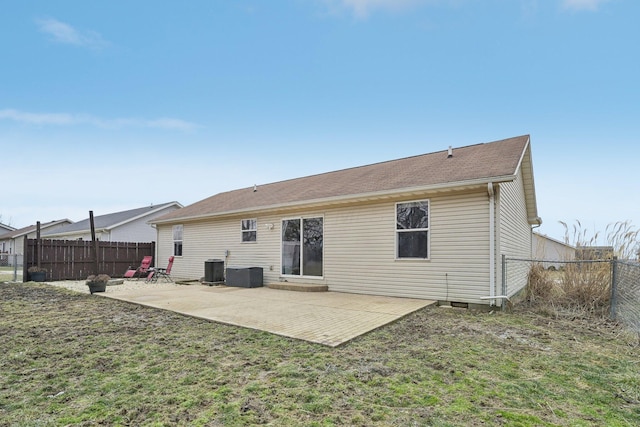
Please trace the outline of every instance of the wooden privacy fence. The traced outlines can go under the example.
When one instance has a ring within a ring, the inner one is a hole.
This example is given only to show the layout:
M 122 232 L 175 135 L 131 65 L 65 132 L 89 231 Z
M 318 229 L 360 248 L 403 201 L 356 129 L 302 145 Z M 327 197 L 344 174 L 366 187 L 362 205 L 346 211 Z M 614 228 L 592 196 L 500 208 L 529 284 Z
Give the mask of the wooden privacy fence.
M 37 239 L 25 239 L 24 252 L 23 277 L 28 280 L 28 267 L 37 266 L 39 257 L 41 267 L 47 269 L 46 280 L 82 280 L 92 274 L 107 274 L 112 277 L 122 277 L 130 265 L 136 269 L 144 256 L 155 256 L 155 242 L 97 242 L 97 257 L 98 271 L 96 272 L 96 261 L 94 255 L 94 245 L 93 241 L 71 240 L 53 240 L 41 239 L 39 245 Z

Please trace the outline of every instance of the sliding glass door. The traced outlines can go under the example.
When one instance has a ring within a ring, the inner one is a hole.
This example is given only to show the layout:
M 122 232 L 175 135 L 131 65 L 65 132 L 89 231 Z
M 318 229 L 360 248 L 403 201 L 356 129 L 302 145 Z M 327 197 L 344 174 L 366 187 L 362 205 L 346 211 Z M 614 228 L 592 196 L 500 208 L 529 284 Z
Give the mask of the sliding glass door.
M 315 217 L 313 218 L 301 218 L 287 219 L 282 221 L 282 261 L 281 272 L 285 275 L 316 276 L 321 277 L 323 274 L 323 217 Z

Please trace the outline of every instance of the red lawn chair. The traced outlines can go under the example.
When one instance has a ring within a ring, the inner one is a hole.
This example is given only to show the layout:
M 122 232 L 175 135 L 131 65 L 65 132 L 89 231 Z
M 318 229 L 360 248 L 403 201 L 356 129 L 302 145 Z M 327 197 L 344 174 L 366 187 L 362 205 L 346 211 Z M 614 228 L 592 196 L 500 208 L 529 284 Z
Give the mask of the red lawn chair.
M 173 281 L 170 275 L 174 259 L 174 256 L 170 256 L 168 260 L 168 264 L 166 268 L 154 268 L 150 269 L 147 277 L 147 281 L 156 281 L 160 278 L 163 278 L 173 283 Z
M 130 267 L 125 273 L 124 276 L 126 278 L 139 278 L 148 273 L 153 257 L 151 256 L 144 256 L 142 261 L 139 267 L 135 270 Z

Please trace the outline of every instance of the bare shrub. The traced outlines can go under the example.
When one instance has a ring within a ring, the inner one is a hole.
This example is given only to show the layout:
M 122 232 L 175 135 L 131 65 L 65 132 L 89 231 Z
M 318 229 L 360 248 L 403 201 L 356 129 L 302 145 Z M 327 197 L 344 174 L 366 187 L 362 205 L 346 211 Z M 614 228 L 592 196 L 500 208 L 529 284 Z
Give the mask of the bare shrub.
M 638 229 L 629 221 L 620 221 L 606 225 L 604 235 L 597 231 L 591 233 L 588 229 L 583 227 L 580 221 L 576 220 L 571 226 L 561 220 L 560 223 L 565 229 L 565 233 L 564 237 L 565 243 L 572 245 L 577 248 L 599 248 L 600 251 L 595 250 L 590 253 L 593 255 L 600 255 L 600 258 L 608 258 L 615 256 L 623 260 L 637 260 L 640 256 L 640 229 Z M 610 248 L 611 252 L 607 253 L 602 251 L 603 248 Z
M 528 282 L 526 290 L 526 299 L 530 305 L 539 307 L 557 314 L 561 312 L 578 316 L 591 315 L 606 315 L 609 307 L 611 275 L 611 264 L 607 261 L 601 262 L 567 262 L 565 266 L 558 271 L 545 270 L 540 263 L 535 263 L 531 266 L 528 277 Z
M 554 291 L 554 285 L 553 280 L 549 271 L 544 269 L 543 265 L 540 263 L 533 263 L 528 274 L 528 279 L 525 296 L 526 300 L 531 304 L 535 304 L 538 302 L 548 301 Z
M 527 290 L 527 301 L 538 306 L 545 304 L 556 311 L 571 312 L 572 314 L 607 315 L 609 308 L 611 292 L 611 259 L 615 256 L 621 259 L 636 259 L 640 246 L 640 231 L 626 221 L 608 225 L 603 236 L 598 232 L 592 234 L 577 221 L 572 226 L 560 221 L 565 229 L 565 242 L 577 248 L 575 261 L 558 262 L 563 265 L 557 272 L 546 270 L 538 263 L 531 265 Z
M 608 308 L 610 297 L 611 271 L 611 264 L 608 262 L 586 262 L 584 263 L 571 263 L 566 266 L 560 277 L 559 286 L 562 294 L 557 303 L 561 306 L 594 314 L 605 314 Z
M 628 220 L 623 222 L 617 222 L 613 224 L 609 224 L 606 228 L 606 236 L 608 244 L 614 248 L 616 256 L 620 259 L 627 260 L 638 259 L 640 256 L 640 230 L 635 228 Z

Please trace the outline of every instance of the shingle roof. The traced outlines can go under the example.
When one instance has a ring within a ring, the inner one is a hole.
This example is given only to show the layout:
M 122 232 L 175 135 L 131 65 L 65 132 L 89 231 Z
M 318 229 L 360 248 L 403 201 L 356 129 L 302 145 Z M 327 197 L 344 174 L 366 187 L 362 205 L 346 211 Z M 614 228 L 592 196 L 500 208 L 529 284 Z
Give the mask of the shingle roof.
M 94 216 L 94 225 L 96 230 L 100 230 L 109 229 L 120 224 L 133 220 L 137 218 L 160 210 L 175 204 L 181 206 L 176 202 L 163 203 L 163 204 L 147 206 L 143 207 L 104 215 Z M 91 229 L 90 224 L 90 217 L 86 219 L 58 228 L 48 233 L 43 233 L 43 235 L 55 235 L 89 231 Z
M 37 230 L 37 224 L 25 227 L 0 235 L 0 239 L 4 240 L 7 239 L 11 239 L 22 236 L 22 235 L 26 235 Z M 56 220 L 44 223 L 41 223 L 41 233 L 45 229 L 63 222 L 67 222 L 71 223 L 70 219 L 64 219 L 60 220 Z
M 412 188 L 452 184 L 451 186 L 461 183 L 496 177 L 511 177 L 515 175 L 529 141 L 529 136 L 525 135 L 494 142 L 463 147 L 454 149 L 452 158 L 448 158 L 448 150 L 394 160 L 262 185 L 258 185 L 256 191 L 252 187 L 221 193 L 157 218 L 152 222 L 157 223 L 181 219 L 206 217 L 227 212 L 235 212 L 333 198 L 355 196 Z
M 15 231 L 16 230 L 14 227 L 0 223 L 0 234 L 11 231 Z

